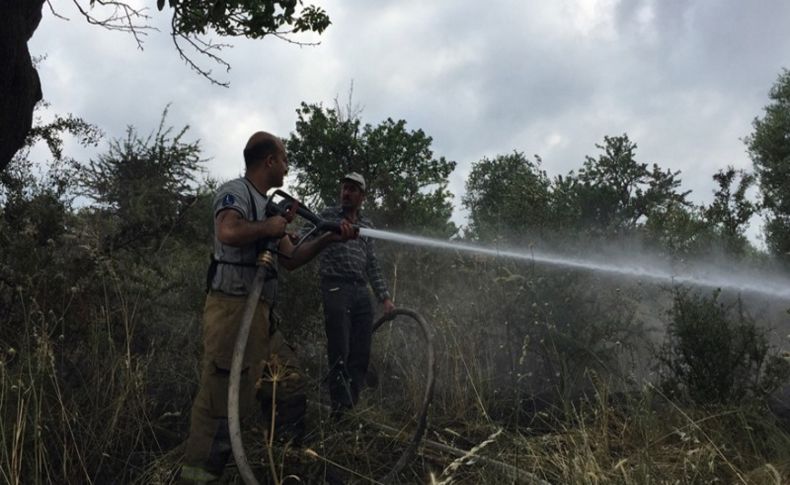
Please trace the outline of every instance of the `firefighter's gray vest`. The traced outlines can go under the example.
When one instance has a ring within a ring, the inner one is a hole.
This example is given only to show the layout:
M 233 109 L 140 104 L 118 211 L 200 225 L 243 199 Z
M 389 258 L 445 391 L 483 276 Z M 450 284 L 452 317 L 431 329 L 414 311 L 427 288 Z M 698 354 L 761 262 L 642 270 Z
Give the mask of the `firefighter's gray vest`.
M 255 243 L 240 247 L 230 246 L 219 241 L 215 228 L 213 259 L 216 264 L 216 270 L 210 278 L 209 286 L 211 290 L 218 291 L 231 295 L 246 296 L 249 292 L 257 270 L 256 261 L 261 244 Z M 267 198 L 262 194 L 245 178 L 238 178 L 225 183 L 218 190 L 214 200 L 214 218 L 222 210 L 236 210 L 246 219 L 250 221 L 263 221 L 266 217 L 265 211 Z M 274 303 L 277 287 L 276 271 L 268 275 L 261 298 L 270 303 Z

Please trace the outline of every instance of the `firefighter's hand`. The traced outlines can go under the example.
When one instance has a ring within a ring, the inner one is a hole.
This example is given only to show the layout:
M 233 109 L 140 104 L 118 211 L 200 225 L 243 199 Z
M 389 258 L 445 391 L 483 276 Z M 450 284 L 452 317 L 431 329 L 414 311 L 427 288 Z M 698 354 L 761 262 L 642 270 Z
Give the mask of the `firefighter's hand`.
M 276 216 L 267 217 L 263 222 L 261 226 L 261 239 L 276 238 L 280 238 L 285 235 L 288 221 L 284 216 L 274 215 Z
M 288 223 L 293 222 L 294 219 L 297 213 L 297 211 L 299 207 L 299 202 L 295 200 L 294 200 L 290 207 L 286 212 L 284 215 Z
M 384 314 L 389 314 L 393 311 L 394 311 L 396 307 L 395 306 L 391 299 L 387 298 L 382 303 Z

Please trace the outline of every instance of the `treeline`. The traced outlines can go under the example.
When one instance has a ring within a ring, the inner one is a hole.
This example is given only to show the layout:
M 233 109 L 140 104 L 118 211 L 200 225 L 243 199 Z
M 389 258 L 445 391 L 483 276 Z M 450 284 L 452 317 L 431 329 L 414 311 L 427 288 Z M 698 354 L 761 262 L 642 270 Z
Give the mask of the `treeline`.
M 469 215 L 467 228 L 456 228 L 450 221 L 453 200 L 447 189 L 448 177 L 457 163 L 433 155 L 430 138 L 420 130 L 408 131 L 404 120 L 387 120 L 376 126 L 362 123 L 352 109 L 302 104 L 295 131 L 287 141 L 297 176 L 295 190 L 309 202 L 332 203 L 336 196 L 336 180 L 345 170 L 358 170 L 371 181 L 372 191 L 366 203 L 382 227 L 448 236 L 461 229 L 464 237 L 479 240 L 522 240 L 528 237 L 542 239 L 565 233 L 607 239 L 626 236 L 642 238 L 668 254 L 681 257 L 704 254 L 712 245 L 738 257 L 758 253 L 744 234 L 754 215 L 762 214 L 766 222 L 764 236 L 770 255 L 786 262 L 790 248 L 790 212 L 787 161 L 790 151 L 786 138 L 790 93 L 790 73 L 783 71 L 770 93 L 771 102 L 754 122 L 754 131 L 744 139 L 754 164 L 753 172 L 726 167 L 711 175 L 717 185 L 710 204 L 694 204 L 682 186 L 681 173 L 641 162 L 637 155 L 637 144 L 625 134 L 605 137 L 596 147 L 600 154 L 585 157 L 578 170 L 551 178 L 546 175 L 539 155 L 530 160 L 519 150 L 473 162 L 461 203 Z M 759 192 L 758 201 L 746 195 L 755 185 Z
M 188 129 L 169 128 L 165 111 L 157 128 L 147 135 L 132 127 L 93 160 L 75 160 L 64 154 L 62 138 L 69 134 L 85 145 L 97 145 L 103 136 L 97 128 L 72 116 L 35 128 L 25 148 L 0 175 L 0 476 L 7 483 L 164 482 L 149 466 L 183 441 L 198 373 L 204 276 L 211 244 L 211 202 L 217 182 L 206 175 L 201 144 L 190 139 Z M 468 225 L 459 228 L 450 220 L 454 209 L 447 182 L 457 163 L 434 153 L 430 136 L 398 119 L 367 125 L 350 109 L 302 103 L 294 131 L 286 139 L 296 195 L 313 207 L 336 202 L 339 176 L 351 170 L 363 173 L 370 187 L 365 210 L 380 228 L 440 237 L 517 244 L 539 241 L 577 251 L 597 239 L 637 238 L 668 258 L 686 259 L 718 246 L 735 258 L 787 263 L 790 250 L 790 74 L 785 70 L 771 91 L 770 102 L 745 141 L 754 162 L 754 173 L 725 168 L 713 175 L 718 187 L 710 204 L 694 204 L 682 187 L 681 174 L 639 161 L 636 144 L 627 134 L 605 137 L 575 172 L 550 178 L 539 160 L 514 150 L 473 163 L 462 202 L 469 214 Z M 385 268 L 397 301 L 417 309 L 436 324 L 441 351 L 435 419 L 473 420 L 481 414 L 519 432 L 538 400 L 570 399 L 590 386 L 590 375 L 620 377 L 638 359 L 640 368 L 658 368 L 665 395 L 696 406 L 760 402 L 786 381 L 787 370 L 762 329 L 737 302 L 679 289 L 657 298 L 653 290 L 595 275 L 494 260 L 410 250 L 381 243 Z M 284 276 L 279 305 L 291 339 L 301 344 L 312 376 L 321 379 L 316 363 L 324 358 L 315 267 Z M 660 316 L 666 329 L 646 364 L 645 321 L 636 310 L 664 298 L 670 313 Z M 754 248 L 744 234 L 748 223 L 756 213 L 764 215 L 768 255 Z M 30 148 L 43 141 L 52 156 L 42 173 L 30 159 Z M 409 392 L 390 396 L 390 405 L 409 407 Z M 415 366 L 394 359 L 381 364 L 386 371 Z M 749 199 L 748 190 L 757 185 L 760 200 Z M 779 450 L 755 455 L 758 461 Z

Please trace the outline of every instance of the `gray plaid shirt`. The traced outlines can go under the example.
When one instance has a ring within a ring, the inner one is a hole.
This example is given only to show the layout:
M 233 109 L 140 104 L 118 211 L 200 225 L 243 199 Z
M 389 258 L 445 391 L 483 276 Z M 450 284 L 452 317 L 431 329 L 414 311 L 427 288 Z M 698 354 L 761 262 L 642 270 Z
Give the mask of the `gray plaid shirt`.
M 322 278 L 335 278 L 349 280 L 368 280 L 378 300 L 382 301 L 390 297 L 378 260 L 373 239 L 366 237 L 331 244 L 320 253 L 320 266 L 319 273 Z M 324 209 L 319 216 L 325 220 L 339 222 L 343 219 L 343 212 L 341 207 L 333 207 Z M 357 223 L 360 227 L 373 228 L 371 221 L 360 214 Z

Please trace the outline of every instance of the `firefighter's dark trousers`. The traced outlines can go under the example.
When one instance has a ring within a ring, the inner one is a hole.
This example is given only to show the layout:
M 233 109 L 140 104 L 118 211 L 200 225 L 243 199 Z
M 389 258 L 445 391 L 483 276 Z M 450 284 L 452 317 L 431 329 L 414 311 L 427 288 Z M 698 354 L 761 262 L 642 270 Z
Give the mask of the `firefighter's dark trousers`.
M 229 437 L 227 413 L 228 383 L 234 345 L 243 313 L 246 298 L 211 291 L 205 301 L 203 328 L 203 359 L 199 390 L 192 407 L 190 431 L 185 450 L 185 456 L 180 478 L 182 483 L 209 483 L 219 478 L 232 452 Z M 303 419 L 305 410 L 304 378 L 300 371 L 295 353 L 287 344 L 280 333 L 270 331 L 269 305 L 261 301 L 256 309 L 246 349 L 242 369 L 239 402 L 241 417 L 249 415 L 255 407 L 257 394 L 265 411 L 270 415 L 273 394 L 275 398 L 276 424 L 285 426 L 297 440 L 304 427 Z
M 357 401 L 369 366 L 372 334 L 373 309 L 370 292 L 366 282 L 362 280 L 346 280 L 322 278 L 322 289 L 329 367 L 328 382 L 333 409 L 338 410 L 353 407 Z

